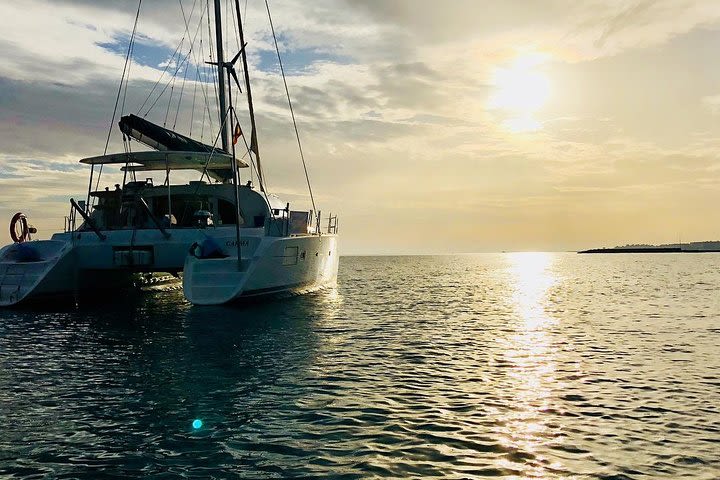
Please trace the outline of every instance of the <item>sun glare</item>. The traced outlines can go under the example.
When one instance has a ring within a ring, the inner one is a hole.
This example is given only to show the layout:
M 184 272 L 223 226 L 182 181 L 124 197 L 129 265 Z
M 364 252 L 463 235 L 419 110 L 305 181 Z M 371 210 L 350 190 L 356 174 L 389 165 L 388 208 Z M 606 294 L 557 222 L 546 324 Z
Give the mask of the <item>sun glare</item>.
M 503 122 L 503 126 L 512 132 L 516 133 L 529 132 L 533 132 L 541 129 L 542 125 L 540 122 L 533 118 L 531 114 L 528 114 L 523 116 L 514 118 L 510 118 Z
M 493 73 L 492 82 L 495 89 L 489 100 L 489 107 L 501 111 L 507 118 L 502 124 L 512 132 L 526 132 L 539 130 L 543 125 L 532 116 L 547 102 L 550 95 L 550 83 L 548 78 L 542 70 L 542 64 L 548 59 L 547 55 L 533 52 L 521 54 L 508 66 L 496 68 Z

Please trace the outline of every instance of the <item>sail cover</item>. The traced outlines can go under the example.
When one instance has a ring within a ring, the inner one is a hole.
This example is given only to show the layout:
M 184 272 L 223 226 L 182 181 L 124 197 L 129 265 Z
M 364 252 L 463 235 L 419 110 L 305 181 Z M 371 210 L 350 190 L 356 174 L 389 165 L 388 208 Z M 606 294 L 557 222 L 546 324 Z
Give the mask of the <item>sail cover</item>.
M 172 131 L 132 114 L 121 117 L 119 124 L 121 131 L 125 134 L 153 148 L 163 151 L 168 150 L 172 151 L 195 152 L 211 152 L 214 150 L 219 153 L 224 151 L 218 147 L 213 147 Z

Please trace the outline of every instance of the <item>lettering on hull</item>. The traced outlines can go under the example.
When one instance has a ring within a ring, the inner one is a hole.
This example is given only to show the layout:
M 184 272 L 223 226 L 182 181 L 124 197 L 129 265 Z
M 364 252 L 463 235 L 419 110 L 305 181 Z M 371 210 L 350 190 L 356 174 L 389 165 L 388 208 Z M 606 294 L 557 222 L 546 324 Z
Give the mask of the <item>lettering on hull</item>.
M 237 245 L 237 241 L 235 240 L 231 240 L 233 241 L 228 241 L 224 244 L 228 247 L 236 247 Z M 248 247 L 249 245 L 249 241 L 247 240 L 242 240 L 241 238 L 240 242 L 240 246 L 243 247 Z

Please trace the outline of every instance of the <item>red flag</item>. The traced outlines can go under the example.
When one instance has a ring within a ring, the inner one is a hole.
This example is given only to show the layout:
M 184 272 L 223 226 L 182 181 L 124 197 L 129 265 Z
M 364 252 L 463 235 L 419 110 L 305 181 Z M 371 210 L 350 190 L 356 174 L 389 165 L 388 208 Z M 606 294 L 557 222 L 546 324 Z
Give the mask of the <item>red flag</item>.
M 242 132 L 241 128 L 239 124 L 236 124 L 235 129 L 233 135 L 233 144 L 234 146 L 237 142 L 240 136 L 242 136 Z

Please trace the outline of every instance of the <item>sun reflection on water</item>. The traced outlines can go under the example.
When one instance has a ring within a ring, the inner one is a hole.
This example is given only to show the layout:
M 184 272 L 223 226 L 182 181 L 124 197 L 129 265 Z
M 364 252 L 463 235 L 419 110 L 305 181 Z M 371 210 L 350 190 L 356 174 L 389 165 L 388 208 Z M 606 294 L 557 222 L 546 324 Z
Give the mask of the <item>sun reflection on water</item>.
M 546 253 L 514 253 L 507 255 L 507 272 L 513 310 L 516 316 L 509 326 L 514 330 L 501 340 L 503 344 L 504 360 L 508 368 L 508 392 L 514 396 L 513 408 L 502 416 L 500 432 L 507 447 L 517 452 L 517 460 L 508 460 L 506 467 L 523 471 L 532 478 L 543 478 L 548 467 L 553 468 L 558 466 L 536 453 L 553 440 L 554 433 L 548 425 L 546 411 L 551 408 L 551 387 L 555 382 L 555 366 L 554 349 L 547 329 L 557 322 L 547 311 L 549 292 L 559 280 L 553 272 L 554 255 Z
M 523 252 L 508 254 L 508 270 L 513 287 L 512 299 L 516 310 L 524 324 L 526 330 L 540 329 L 548 322 L 552 320 L 545 311 L 545 306 L 548 291 L 557 281 L 551 270 L 554 255 L 547 253 Z

